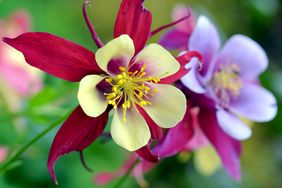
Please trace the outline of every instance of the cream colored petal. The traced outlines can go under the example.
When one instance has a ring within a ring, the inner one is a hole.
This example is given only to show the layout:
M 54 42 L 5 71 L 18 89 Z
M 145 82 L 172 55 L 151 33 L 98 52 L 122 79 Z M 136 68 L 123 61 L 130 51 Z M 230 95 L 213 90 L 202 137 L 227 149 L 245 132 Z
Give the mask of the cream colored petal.
M 161 46 L 157 44 L 150 44 L 139 53 L 135 62 L 143 64 L 144 62 L 146 65 L 145 73 L 146 71 L 147 75 L 149 75 L 154 77 L 163 78 L 171 75 L 175 73 L 180 69 L 180 65 L 178 61 L 165 49 Z
M 211 175 L 217 171 L 221 166 L 221 162 L 216 152 L 210 144 L 209 146 L 202 148 L 194 152 L 195 156 L 195 161 L 194 161 L 196 169 L 202 174 L 207 176 Z
M 118 59 L 122 59 L 125 64 L 126 68 L 134 54 L 135 52 L 134 44 L 131 38 L 127 35 L 121 35 L 120 37 L 116 38 L 109 42 L 103 47 L 97 50 L 96 55 L 96 61 L 100 68 L 109 74 L 108 68 L 108 64 L 111 60 Z
M 183 118 L 186 111 L 186 99 L 184 94 L 179 89 L 175 87 L 170 85 L 160 84 L 150 84 L 152 83 L 148 84 L 159 91 L 155 93 L 154 92 L 154 96 L 150 97 L 149 101 L 151 102 L 151 105 L 144 106 L 142 107 L 148 114 L 156 124 L 163 128 L 171 128 L 177 125 Z
M 103 113 L 106 109 L 108 105 L 108 103 L 105 96 L 96 87 L 97 84 L 101 82 L 105 78 L 101 76 L 95 75 L 88 75 L 83 78 L 80 83 L 78 93 L 78 99 L 79 103 L 86 115 L 90 116 L 91 117 L 97 117 Z
M 114 112 L 113 118 L 111 126 L 111 135 L 113 139 L 117 144 L 126 149 L 130 151 L 134 151 L 139 149 L 147 144 L 148 144 L 150 137 L 150 131 L 148 126 L 146 122 L 140 113 L 136 110 L 132 108 L 131 110 L 127 110 L 126 117 L 127 121 L 125 123 L 123 120 L 122 115 L 123 115 L 121 110 L 119 109 Z

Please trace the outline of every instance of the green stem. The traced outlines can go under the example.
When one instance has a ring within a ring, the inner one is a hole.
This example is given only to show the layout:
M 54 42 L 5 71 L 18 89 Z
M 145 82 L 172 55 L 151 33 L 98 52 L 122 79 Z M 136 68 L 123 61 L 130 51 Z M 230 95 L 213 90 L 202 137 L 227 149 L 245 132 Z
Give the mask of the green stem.
M 26 151 L 29 147 L 35 143 L 44 136 L 50 131 L 58 125 L 62 123 L 69 115 L 72 112 L 68 112 L 68 113 L 56 121 L 54 122 L 44 130 L 38 135 L 29 142 L 26 144 L 21 148 L 11 157 L 3 164 L 0 167 L 0 173 L 4 172 L 12 163 Z
M 123 175 L 116 184 L 115 187 L 116 188 L 120 188 L 128 178 L 131 174 L 136 165 L 137 165 L 139 161 L 137 158 L 135 161 L 130 167 L 127 171 L 126 174 Z

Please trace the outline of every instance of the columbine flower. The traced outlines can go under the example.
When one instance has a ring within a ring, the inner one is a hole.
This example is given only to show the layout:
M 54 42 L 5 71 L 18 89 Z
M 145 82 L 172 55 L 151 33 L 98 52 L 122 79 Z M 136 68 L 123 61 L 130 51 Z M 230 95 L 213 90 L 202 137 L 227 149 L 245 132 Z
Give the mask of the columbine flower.
M 42 83 L 39 72 L 32 67 L 28 65 L 23 64 L 24 58 L 21 53 L 16 51 L 5 43 L 0 41 L 0 86 L 1 93 L 8 105 L 11 110 L 16 110 L 19 106 L 20 102 L 20 98 L 24 97 L 29 96 L 40 90 L 42 86 Z M 30 29 L 30 19 L 28 15 L 25 11 L 17 11 L 8 19 L 0 20 L 0 38 L 4 37 L 2 36 L 14 37 Z
M 211 100 L 216 108 L 216 115 L 219 125 L 223 131 L 235 139 L 240 140 L 244 140 L 251 136 L 251 129 L 241 121 L 239 117 L 244 117 L 257 122 L 263 122 L 272 120 L 275 116 L 277 111 L 277 105 L 274 96 L 260 85 L 258 81 L 258 76 L 267 68 L 268 60 L 264 51 L 254 40 L 242 35 L 235 35 L 228 40 L 223 48 L 219 52 L 220 42 L 218 33 L 216 29 L 210 21 L 202 15 L 199 19 L 196 27 L 189 41 L 189 49 L 197 50 L 202 53 L 204 61 L 202 71 L 192 71 L 181 79 L 183 84 L 191 90 L 202 95 Z M 190 80 L 191 76 L 196 82 L 191 84 Z
M 190 72 L 181 79 L 182 83 L 178 83 L 179 88 L 192 100 L 193 106 L 200 106 L 200 111 L 199 116 L 200 130 L 204 133 L 202 136 L 207 137 L 209 141 L 215 148 L 221 159 L 224 166 L 231 176 L 236 179 L 240 179 L 240 165 L 241 145 L 240 140 L 245 139 L 251 135 L 251 129 L 240 119 L 244 117 L 257 122 L 270 121 L 275 115 L 277 110 L 276 101 L 272 94 L 259 86 L 258 77 L 267 67 L 267 58 L 265 53 L 261 47 L 254 41 L 242 35 L 235 35 L 229 40 L 221 51 L 219 51 L 220 41 L 218 33 L 216 29 L 210 21 L 205 17 L 200 17 L 196 27 L 186 24 L 186 31 L 189 35 L 183 35 L 177 27 L 171 31 L 172 35 L 169 32 L 164 35 L 160 41 L 165 47 L 171 49 L 176 47 L 179 51 L 183 50 L 183 44 L 185 50 L 195 50 L 200 51 L 203 56 L 203 63 L 201 67 L 196 59 L 189 63 L 188 68 L 192 68 Z M 203 146 L 197 144 L 194 150 L 197 150 Z M 181 9 L 177 8 L 179 14 Z M 195 135 L 191 142 L 197 136 Z
M 144 48 L 150 34 L 152 14 L 142 6 L 143 0 L 122 0 L 115 26 L 114 39 L 104 46 L 98 37 L 86 14 L 86 5 L 88 1 L 84 3 L 83 10 L 84 16 L 93 38 L 99 48 L 96 54 L 72 42 L 50 34 L 37 32 L 23 34 L 14 39 L 4 38 L 4 41 L 23 53 L 28 63 L 54 76 L 73 82 L 80 82 L 78 94 L 79 105 L 61 127 L 55 138 L 50 151 L 48 162 L 48 167 L 53 180 L 57 183 L 53 168 L 56 161 L 61 155 L 74 151 L 81 151 L 97 139 L 103 131 L 107 123 L 109 111 L 113 108 L 114 113 L 111 128 L 111 134 L 115 142 L 128 150 L 132 151 L 140 149 L 139 153 L 146 156 L 149 151 L 146 146 L 152 136 L 157 135 L 159 130 L 158 126 L 165 128 L 174 127 L 183 117 L 186 110 L 186 98 L 179 89 L 164 83 L 171 83 L 188 72 L 177 62 L 184 63 L 191 58 L 192 54 L 185 54 L 176 59 L 160 46 L 154 43 Z
M 81 80 L 78 95 L 79 103 L 86 114 L 91 117 L 97 117 L 103 113 L 110 104 L 114 109 L 114 113 L 111 128 L 111 135 L 114 141 L 123 147 L 130 151 L 134 151 L 146 145 L 151 137 L 149 128 L 145 120 L 138 111 L 139 106 L 144 109 L 157 125 L 164 128 L 169 128 L 174 126 L 182 119 L 186 109 L 185 98 L 181 91 L 172 86 L 162 84 L 158 84 L 162 78 L 169 76 L 175 73 L 179 70 L 179 63 L 166 51 L 160 46 L 156 44 L 151 44 L 138 53 L 135 59 L 131 60 L 135 54 L 133 40 L 127 35 L 121 35 L 97 51 L 96 56 L 96 60 L 100 68 L 104 70 L 106 74 L 104 76 L 94 75 L 88 75 Z
M 251 121 L 262 122 L 269 121 L 274 118 L 277 112 L 277 108 L 276 101 L 273 95 L 259 84 L 258 77 L 267 67 L 268 62 L 267 57 L 263 49 L 254 40 L 242 35 L 236 35 L 227 41 L 224 47 L 220 50 L 220 41 L 218 32 L 211 22 L 206 17 L 202 16 L 198 19 L 197 24 L 188 42 L 187 50 L 195 50 L 200 51 L 203 56 L 203 67 L 200 69 L 197 62 L 190 63 L 191 71 L 181 79 L 184 91 L 186 86 L 186 95 L 192 97 L 193 105 L 200 106 L 199 121 L 202 130 L 209 140 L 214 146 L 221 158 L 223 164 L 233 178 L 240 179 L 240 163 L 239 159 L 241 151 L 240 141 L 251 137 L 251 129 L 242 121 L 242 117 L 250 119 Z

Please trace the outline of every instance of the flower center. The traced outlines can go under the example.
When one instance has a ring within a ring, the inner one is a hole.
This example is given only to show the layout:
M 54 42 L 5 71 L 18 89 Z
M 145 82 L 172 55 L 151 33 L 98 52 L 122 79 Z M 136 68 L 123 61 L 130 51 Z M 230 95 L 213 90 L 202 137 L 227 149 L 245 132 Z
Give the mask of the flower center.
M 223 105 L 227 105 L 230 101 L 231 98 L 235 98 L 240 94 L 240 90 L 242 87 L 242 82 L 239 76 L 239 68 L 236 64 L 232 64 L 225 66 L 221 64 L 218 71 L 214 73 L 212 81 L 215 94 L 222 100 L 223 104 Z
M 145 68 L 146 70 L 146 64 L 143 64 L 140 70 L 137 70 L 133 72 L 130 71 L 124 67 L 119 67 L 120 73 L 115 77 L 108 77 L 105 82 L 109 83 L 112 87 L 112 93 L 104 93 L 107 97 L 108 103 L 112 105 L 115 110 L 121 105 L 123 112 L 123 121 L 126 122 L 126 111 L 131 108 L 131 106 L 135 107 L 136 104 L 140 106 L 151 105 L 151 103 L 149 100 L 150 96 L 153 96 L 159 90 L 150 88 L 145 82 L 153 83 L 157 83 L 161 80 L 159 78 L 155 78 L 151 76 L 146 77 Z

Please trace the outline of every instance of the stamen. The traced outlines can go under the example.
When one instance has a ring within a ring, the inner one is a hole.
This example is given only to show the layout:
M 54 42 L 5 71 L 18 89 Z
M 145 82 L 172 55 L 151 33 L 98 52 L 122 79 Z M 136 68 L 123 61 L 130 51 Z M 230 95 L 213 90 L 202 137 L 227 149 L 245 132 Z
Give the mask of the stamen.
M 222 99 L 223 103 L 223 105 L 225 105 L 229 103 L 231 98 L 235 98 L 240 94 L 240 90 L 242 87 L 242 82 L 238 74 L 239 73 L 239 69 L 237 65 L 238 64 L 233 64 L 226 66 L 220 65 L 219 67 L 219 71 L 216 72 L 213 77 L 213 84 L 214 90 L 217 96 Z
M 136 104 L 142 107 L 142 106 L 151 105 L 151 102 L 147 99 L 155 94 L 159 90 L 153 89 L 147 86 L 146 82 L 151 83 L 158 83 L 161 79 L 150 76 L 146 77 L 147 73 L 145 72 L 146 64 L 143 64 L 140 70 L 137 70 L 133 72 L 129 72 L 127 68 L 120 66 L 119 69 L 122 72 L 115 77 L 110 77 L 105 80 L 112 86 L 112 93 L 104 93 L 107 97 L 108 103 L 116 110 L 119 105 L 122 108 L 123 116 L 122 118 L 125 123 L 126 121 L 126 114 L 127 110 L 133 107 L 136 107 Z

